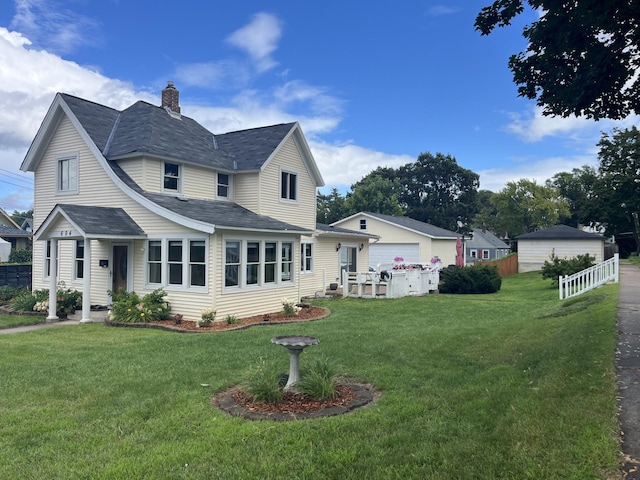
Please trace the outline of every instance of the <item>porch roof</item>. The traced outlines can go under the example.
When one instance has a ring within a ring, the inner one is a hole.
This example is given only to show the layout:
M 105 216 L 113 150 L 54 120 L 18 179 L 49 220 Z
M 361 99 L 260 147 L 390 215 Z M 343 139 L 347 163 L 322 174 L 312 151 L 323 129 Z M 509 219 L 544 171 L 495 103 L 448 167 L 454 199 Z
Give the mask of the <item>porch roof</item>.
M 34 235 L 34 240 L 44 240 L 54 238 L 74 239 L 84 238 L 141 239 L 147 236 L 140 226 L 121 208 L 88 206 L 65 204 L 57 204 Z M 61 231 L 55 227 L 59 219 L 66 219 L 74 228 L 70 231 Z

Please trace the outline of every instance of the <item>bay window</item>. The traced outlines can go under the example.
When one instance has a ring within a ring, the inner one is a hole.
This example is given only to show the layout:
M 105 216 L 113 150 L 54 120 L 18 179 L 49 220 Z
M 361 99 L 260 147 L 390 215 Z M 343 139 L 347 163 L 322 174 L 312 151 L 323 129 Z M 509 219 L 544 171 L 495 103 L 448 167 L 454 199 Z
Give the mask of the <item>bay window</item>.
M 224 264 L 224 286 L 241 288 L 245 287 L 264 286 L 293 282 L 292 269 L 294 259 L 293 250 L 294 242 L 284 241 L 261 241 L 252 239 L 242 240 L 230 239 L 225 241 L 223 254 Z

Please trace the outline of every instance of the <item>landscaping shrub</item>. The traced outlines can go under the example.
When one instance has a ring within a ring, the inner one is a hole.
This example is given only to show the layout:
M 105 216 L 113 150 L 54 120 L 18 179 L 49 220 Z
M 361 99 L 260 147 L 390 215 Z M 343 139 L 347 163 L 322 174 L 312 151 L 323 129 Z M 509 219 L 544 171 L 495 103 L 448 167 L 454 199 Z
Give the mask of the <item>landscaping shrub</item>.
M 8 285 L 0 286 L 0 304 L 5 304 L 9 303 L 18 296 L 26 294 L 30 294 L 29 288 L 23 287 L 19 287 Z
M 544 279 L 551 279 L 553 287 L 557 287 L 560 276 L 572 275 L 590 267 L 595 264 L 595 257 L 593 257 L 588 254 L 579 255 L 572 258 L 559 258 L 552 253 L 550 257 L 550 261 L 545 261 L 541 272 Z
M 259 363 L 250 370 L 249 377 L 245 387 L 246 393 L 251 396 L 254 402 L 276 403 L 282 400 L 284 394 L 281 382 L 281 375 L 280 370 L 277 365 L 262 358 Z
M 498 269 L 495 265 L 487 265 L 480 263 L 472 266 L 462 267 L 456 267 L 440 271 L 440 281 L 439 290 L 441 293 L 462 294 L 479 294 L 494 293 L 500 290 L 502 282 Z
M 15 311 L 20 311 L 24 312 L 31 311 L 35 311 L 47 313 L 49 309 L 49 289 L 41 289 L 30 292 L 23 289 L 23 293 L 16 296 L 10 303 L 11 308 Z M 82 300 L 82 293 L 65 286 L 64 282 L 59 282 L 56 294 L 57 299 L 56 312 L 57 315 L 64 314 L 72 314 L 81 306 Z
M 8 259 L 8 263 L 27 264 L 32 263 L 32 249 L 19 249 L 21 250 L 12 249 Z
M 301 373 L 300 381 L 295 384 L 296 390 L 307 395 L 316 400 L 326 400 L 334 398 L 337 384 L 337 368 L 333 362 L 326 357 L 322 356 L 315 359 L 307 369 Z
M 196 325 L 199 327 L 206 327 L 211 326 L 215 319 L 217 312 L 216 308 L 210 308 L 202 311 L 201 314 L 201 319 L 197 320 Z
M 157 289 L 141 298 L 134 292 L 129 292 L 121 288 L 116 292 L 108 291 L 113 300 L 111 315 L 112 320 L 123 323 L 145 323 L 164 319 L 168 317 L 170 312 L 170 304 L 163 299 L 166 295 L 163 289 Z

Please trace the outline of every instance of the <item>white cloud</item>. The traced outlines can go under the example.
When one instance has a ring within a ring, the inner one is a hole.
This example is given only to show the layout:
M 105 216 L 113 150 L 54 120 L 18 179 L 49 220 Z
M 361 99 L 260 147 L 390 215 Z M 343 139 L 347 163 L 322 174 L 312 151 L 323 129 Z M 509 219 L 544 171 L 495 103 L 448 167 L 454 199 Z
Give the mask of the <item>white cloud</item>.
M 52 52 L 62 54 L 75 51 L 78 47 L 99 45 L 103 40 L 98 22 L 92 19 L 61 8 L 54 0 L 15 0 L 16 12 L 11 22 L 11 27 L 21 32 L 32 40 L 37 47 L 42 47 Z
M 254 61 L 258 72 L 264 72 L 276 66 L 277 62 L 273 59 L 271 55 L 277 48 L 279 40 L 281 36 L 281 22 L 276 16 L 266 13 L 257 13 L 249 24 L 233 32 L 227 39 L 229 43 L 246 51 Z
M 224 89 L 241 87 L 247 84 L 250 78 L 250 73 L 248 68 L 244 65 L 238 62 L 231 60 L 225 60 L 221 61 L 217 61 L 187 64 L 178 65 L 175 72 L 174 77 L 180 85 L 192 86 L 209 89 Z
M 460 8 L 448 6 L 449 5 L 436 5 L 428 8 L 427 13 L 429 16 L 439 16 L 453 14 L 459 12 Z
M 575 168 L 580 168 L 586 165 L 597 167 L 597 154 L 589 154 L 563 157 L 552 157 L 540 159 L 533 158 L 519 159 L 513 162 L 511 166 L 502 168 L 494 168 L 483 170 L 477 172 L 480 176 L 480 189 L 496 192 L 501 190 L 505 187 L 506 183 L 511 181 L 516 182 L 521 179 L 535 180 L 539 184 L 543 185 L 547 180 L 552 178 L 556 173 L 563 172 L 570 172 Z

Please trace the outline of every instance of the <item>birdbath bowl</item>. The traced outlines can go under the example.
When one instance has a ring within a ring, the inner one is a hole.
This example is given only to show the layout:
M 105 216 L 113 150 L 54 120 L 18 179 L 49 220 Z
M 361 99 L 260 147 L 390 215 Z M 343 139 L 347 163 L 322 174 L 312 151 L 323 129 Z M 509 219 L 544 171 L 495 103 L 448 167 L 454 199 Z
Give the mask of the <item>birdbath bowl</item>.
M 290 356 L 290 370 L 288 380 L 284 388 L 285 392 L 291 390 L 294 384 L 300 380 L 299 365 L 299 358 L 300 354 L 306 347 L 319 344 L 319 339 L 307 336 L 278 336 L 271 339 L 272 343 L 283 346 L 288 349 Z

